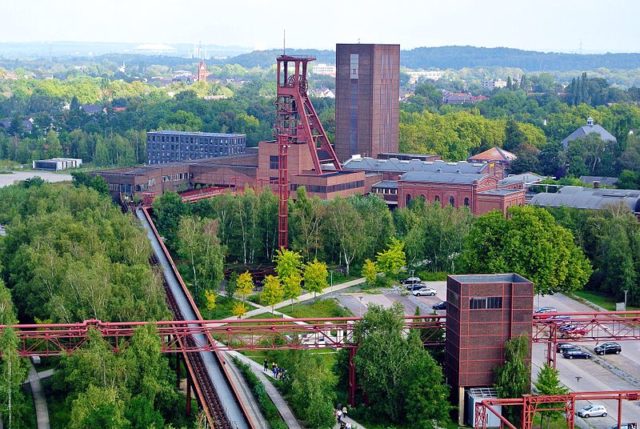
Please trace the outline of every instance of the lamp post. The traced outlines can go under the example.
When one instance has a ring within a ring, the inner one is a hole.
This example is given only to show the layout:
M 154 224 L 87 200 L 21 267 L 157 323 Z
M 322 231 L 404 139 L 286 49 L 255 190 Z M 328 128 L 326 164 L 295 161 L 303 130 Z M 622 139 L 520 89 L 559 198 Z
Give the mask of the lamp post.
M 330 287 L 334 286 L 333 285 L 333 270 L 330 270 Z

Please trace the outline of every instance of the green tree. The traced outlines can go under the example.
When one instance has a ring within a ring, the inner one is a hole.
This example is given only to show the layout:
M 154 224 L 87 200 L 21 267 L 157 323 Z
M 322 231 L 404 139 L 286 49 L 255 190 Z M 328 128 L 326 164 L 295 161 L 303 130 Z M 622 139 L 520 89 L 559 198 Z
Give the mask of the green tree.
M 510 207 L 507 219 L 500 212 L 490 212 L 476 219 L 466 240 L 462 257 L 467 272 L 476 273 L 514 272 L 526 277 L 534 283 L 537 293 L 548 294 L 560 291 L 568 292 L 582 288 L 591 274 L 591 266 L 580 248 L 575 245 L 573 235 L 570 231 L 559 225 L 546 210 L 529 206 L 522 207 Z
M 268 305 L 272 307 L 272 314 L 274 310 L 274 305 L 282 301 L 284 297 L 284 291 L 283 287 L 277 276 L 268 275 L 265 277 L 263 289 L 260 295 L 260 300 L 264 305 Z
M 516 398 L 520 397 L 524 394 L 530 393 L 531 379 L 531 369 L 527 359 L 529 352 L 530 339 L 525 334 L 511 339 L 505 343 L 505 363 L 496 369 L 496 379 L 495 386 L 497 393 L 500 398 Z M 517 426 L 519 426 L 521 411 L 520 407 L 513 406 L 503 411 L 503 415 L 509 416 L 507 418 Z
M 302 291 L 302 285 L 301 287 L 302 278 L 299 273 L 295 273 L 284 279 L 282 282 L 284 293 L 284 299 L 288 299 L 291 300 L 291 307 L 293 310 L 293 304 L 294 300 L 298 298 Z
M 102 388 L 91 385 L 86 392 L 79 395 L 77 399 L 73 401 L 73 405 L 71 409 L 71 416 L 69 424 L 69 429 L 92 429 L 96 428 L 117 429 L 121 429 L 129 426 L 129 423 L 124 416 L 124 402 L 118 396 L 117 388 Z
M 297 252 L 285 249 L 279 249 L 276 251 L 275 262 L 275 270 L 280 280 L 283 281 L 292 276 L 296 275 L 300 276 L 302 265 L 302 256 Z
M 237 272 L 233 271 L 230 276 L 225 286 L 225 290 L 227 298 L 232 298 L 235 296 L 238 286 L 238 276 Z
M 534 385 L 538 394 L 543 395 L 563 395 L 569 393 L 569 389 L 562 385 L 559 378 L 559 374 L 558 370 L 545 363 L 539 372 L 538 377 Z M 564 417 L 562 412 L 558 411 L 547 411 L 541 414 L 543 422 L 546 417 L 547 423 L 547 429 L 550 425 L 551 420 L 555 420 Z M 544 404 L 539 408 L 548 408 L 561 406 L 562 404 L 555 403 L 557 404 Z
M 406 256 L 404 250 L 404 243 L 398 239 L 392 238 L 391 242 L 386 250 L 378 253 L 376 259 L 376 266 L 389 278 L 397 278 L 402 268 L 406 266 Z
M 46 136 L 45 144 L 46 148 L 46 152 L 45 157 L 50 158 L 61 157 L 63 154 L 62 147 L 58 135 L 54 130 L 49 130 Z
M 314 298 L 317 293 L 321 293 L 325 288 L 329 286 L 327 281 L 328 275 L 327 265 L 315 259 L 313 261 L 306 264 L 304 268 L 304 279 L 305 289 L 314 293 Z
M 246 297 L 253 293 L 254 288 L 254 284 L 252 275 L 247 271 L 238 276 L 237 283 L 237 293 L 241 296 L 243 301 L 246 300 Z
M 362 275 L 365 279 L 368 286 L 371 287 L 375 286 L 377 278 L 378 271 L 375 262 L 371 261 L 370 259 L 366 259 L 363 266 L 362 271 Z
M 334 413 L 335 393 L 336 378 L 319 355 L 312 355 L 305 359 L 304 365 L 293 370 L 290 395 L 292 405 L 301 419 L 305 421 L 307 427 L 319 428 L 332 428 L 335 422 Z
M 177 234 L 181 218 L 188 213 L 188 208 L 177 193 L 171 192 L 167 192 L 153 201 L 153 211 L 156 221 L 156 225 L 159 231 L 165 238 L 169 247 L 174 250 L 177 243 Z
M 390 309 L 384 309 L 380 306 L 370 305 L 363 319 L 356 324 L 354 333 L 356 341 L 359 345 L 355 359 L 359 380 L 369 400 L 373 412 L 379 417 L 385 418 L 400 424 L 407 418 L 412 427 L 435 427 L 434 423 L 446 421 L 448 413 L 448 388 L 443 384 L 444 377 L 441 369 L 424 349 L 418 333 L 414 332 L 407 337 L 404 333 L 404 311 L 402 305 L 395 303 Z

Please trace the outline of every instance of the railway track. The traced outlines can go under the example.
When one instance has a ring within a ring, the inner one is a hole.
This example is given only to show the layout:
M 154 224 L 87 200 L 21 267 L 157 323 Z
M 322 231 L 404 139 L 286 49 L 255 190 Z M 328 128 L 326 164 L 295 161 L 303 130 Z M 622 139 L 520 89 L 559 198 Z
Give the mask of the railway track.
M 183 353 L 184 360 L 194 385 L 197 398 L 205 413 L 210 427 L 228 429 L 248 429 L 253 427 L 247 411 L 241 402 L 235 387 L 227 372 L 222 358 L 217 351 L 209 352 Z M 194 320 L 201 319 L 199 312 L 181 279 L 148 214 L 143 210 L 137 210 L 136 214 L 147 230 L 154 252 L 151 262 L 164 270 L 163 283 L 166 291 L 167 301 L 175 320 Z M 213 339 L 207 334 L 198 334 L 182 339 L 187 342 L 186 346 L 191 346 L 208 342 L 213 343 Z

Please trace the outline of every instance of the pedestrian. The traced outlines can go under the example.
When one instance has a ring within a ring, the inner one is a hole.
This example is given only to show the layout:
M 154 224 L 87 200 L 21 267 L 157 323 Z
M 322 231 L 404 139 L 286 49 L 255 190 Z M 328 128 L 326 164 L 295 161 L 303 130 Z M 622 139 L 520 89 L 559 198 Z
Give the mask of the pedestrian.
M 347 422 L 346 425 L 346 429 L 352 429 L 352 426 L 350 422 Z
M 342 423 L 342 412 L 339 408 L 336 412 L 337 422 L 338 423 Z
M 277 366 L 275 362 L 272 362 L 271 368 L 274 375 L 275 375 L 276 371 L 276 368 Z
M 347 415 L 347 408 L 345 405 L 342 409 L 343 416 L 346 417 Z
M 268 366 L 268 362 L 266 358 L 265 357 L 263 364 L 263 371 L 266 372 L 267 372 Z

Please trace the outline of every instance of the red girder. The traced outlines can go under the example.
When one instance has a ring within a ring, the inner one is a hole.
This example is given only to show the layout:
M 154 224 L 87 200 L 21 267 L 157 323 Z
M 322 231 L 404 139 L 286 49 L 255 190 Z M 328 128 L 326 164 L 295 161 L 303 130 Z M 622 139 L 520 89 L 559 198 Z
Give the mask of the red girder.
M 356 317 L 333 318 L 222 320 L 170 321 L 149 322 L 155 325 L 163 342 L 163 351 L 169 353 L 181 351 L 226 350 L 264 350 L 277 349 L 344 348 L 355 347 L 352 338 L 354 323 L 361 319 Z M 21 344 L 21 354 L 25 356 L 36 355 L 49 356 L 72 352 L 82 346 L 85 341 L 90 328 L 94 328 L 117 349 L 120 343 L 131 337 L 137 327 L 148 323 L 146 322 L 103 322 L 95 320 L 89 320 L 80 323 L 68 324 L 14 325 Z M 558 341 L 557 328 L 559 324 L 570 323 L 588 330 L 587 334 L 571 341 L 640 340 L 640 312 L 587 313 L 564 313 L 572 318 L 560 322 L 547 319 L 534 318 L 532 338 L 534 342 L 548 343 L 555 357 L 555 345 Z M 428 316 L 406 316 L 405 324 L 406 329 L 445 329 L 445 315 Z M 180 340 L 197 334 L 204 334 L 217 340 L 224 345 L 212 345 L 212 340 L 203 344 L 194 343 L 184 349 L 180 347 Z M 435 339 L 426 343 L 432 345 L 442 344 L 441 340 Z
M 618 400 L 620 405 L 622 400 L 635 401 L 640 400 L 640 390 L 631 391 L 574 392 L 562 395 L 525 395 L 521 398 L 505 398 L 487 399 L 475 404 L 475 416 L 474 429 L 486 429 L 488 421 L 488 411 L 500 419 L 503 425 L 512 429 L 518 429 L 492 407 L 496 405 L 507 406 L 522 406 L 522 429 L 532 429 L 534 415 L 539 412 L 556 411 L 565 412 L 568 428 L 573 429 L 575 418 L 575 403 L 579 400 Z M 542 404 L 554 404 L 557 406 L 538 408 Z M 621 417 L 618 413 L 619 424 Z

